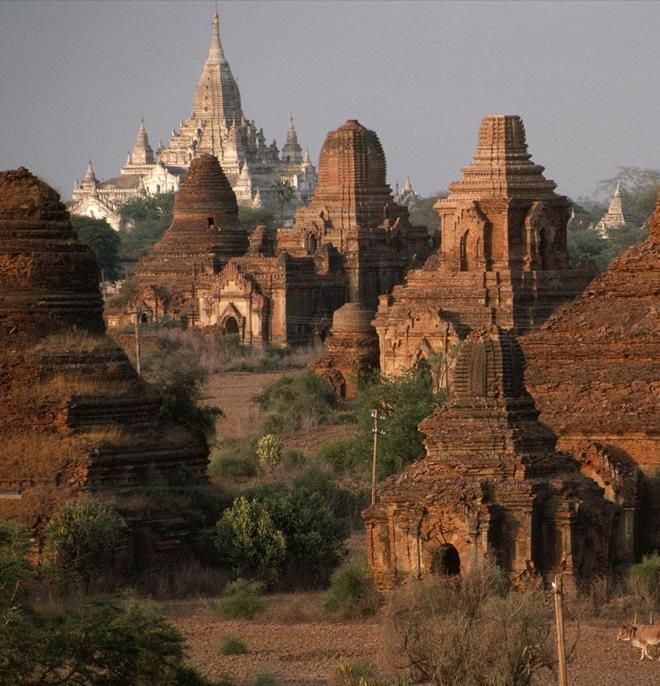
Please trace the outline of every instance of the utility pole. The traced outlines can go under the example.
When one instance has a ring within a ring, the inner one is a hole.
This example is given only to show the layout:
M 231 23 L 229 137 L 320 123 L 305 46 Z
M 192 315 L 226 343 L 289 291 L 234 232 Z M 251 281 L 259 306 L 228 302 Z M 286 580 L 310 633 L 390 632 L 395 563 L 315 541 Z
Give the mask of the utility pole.
M 135 341 L 136 363 L 136 369 L 138 376 L 141 376 L 141 358 L 140 335 L 140 318 L 141 314 L 140 310 L 136 310 L 135 315 Z
M 373 409 L 371 412 L 371 416 L 373 420 L 373 426 L 372 430 L 373 438 L 372 463 L 371 486 L 371 504 L 373 507 L 376 503 L 376 478 L 377 456 L 378 428 L 379 413 L 377 409 Z
M 561 575 L 556 575 L 552 585 L 554 600 L 556 627 L 559 680 L 559 686 L 568 686 L 567 668 L 565 648 L 565 640 L 563 610 L 563 587 Z

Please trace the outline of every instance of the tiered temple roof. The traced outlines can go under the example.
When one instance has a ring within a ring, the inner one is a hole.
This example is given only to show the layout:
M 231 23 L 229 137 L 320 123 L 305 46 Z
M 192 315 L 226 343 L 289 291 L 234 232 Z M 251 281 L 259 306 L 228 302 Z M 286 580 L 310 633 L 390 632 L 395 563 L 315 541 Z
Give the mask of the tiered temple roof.
M 208 451 L 206 446 L 182 427 L 160 421 L 160 397 L 135 372 L 123 351 L 105 335 L 98 266 L 90 248 L 78 241 L 57 192 L 22 168 L 0 173 L 0 404 L 3 419 L 0 423 L 0 518 L 17 517 L 38 530 L 61 501 L 83 492 L 114 496 L 121 508 L 123 494 L 137 492 L 144 495 L 155 477 L 167 480 L 169 476 L 186 471 L 195 479 L 204 480 Z M 128 520 L 147 522 L 162 545 L 175 544 L 181 532 L 181 518 L 153 507 L 150 512 L 126 510 Z
M 190 303 L 196 283 L 206 273 L 217 272 L 230 257 L 242 255 L 248 250 L 247 231 L 238 223 L 238 207 L 235 195 L 217 159 L 210 154 L 201 154 L 193 160 L 184 184 L 175 197 L 172 223 L 161 239 L 137 265 L 134 278 L 141 288 L 154 287 L 167 294 L 171 316 L 176 317 L 175 310 L 183 308 L 186 316 L 194 315 L 194 306 Z M 161 309 L 161 317 L 165 312 Z
M 593 268 L 569 269 L 566 243 L 566 226 L 569 215 L 568 200 L 554 192 L 555 183 L 544 178 L 542 167 L 533 163 L 528 152 L 522 120 L 516 115 L 485 116 L 481 124 L 476 154 L 472 163 L 465 168 L 463 178 L 449 186 L 452 193 L 435 204 L 440 216 L 440 244 L 437 254 L 431 256 L 422 269 L 409 272 L 406 283 L 394 289 L 391 296 L 381 298 L 375 323 L 379 333 L 382 372 L 395 374 L 415 364 L 420 358 L 439 354 L 447 360 L 453 355 L 452 348 L 473 328 L 491 322 L 523 332 L 542 324 L 556 307 L 576 296 L 594 274 Z

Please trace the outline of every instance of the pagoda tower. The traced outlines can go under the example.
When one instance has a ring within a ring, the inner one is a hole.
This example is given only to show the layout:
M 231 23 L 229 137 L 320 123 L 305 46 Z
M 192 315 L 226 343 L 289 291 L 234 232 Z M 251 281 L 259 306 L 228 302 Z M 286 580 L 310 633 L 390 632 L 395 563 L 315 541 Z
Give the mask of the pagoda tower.
M 629 216 L 623 195 L 621 189 L 620 183 L 617 182 L 616 188 L 609 204 L 607 212 L 598 222 L 595 228 L 602 236 L 606 237 L 608 229 L 615 229 L 626 225 L 630 225 L 634 223 Z
M 426 454 L 380 487 L 377 502 L 364 512 L 368 560 L 375 583 L 381 590 L 388 591 L 403 580 L 426 576 L 469 573 L 485 566 L 488 555 L 494 555 L 499 566 L 514 581 L 537 575 L 547 582 L 560 572 L 568 579 L 586 579 L 610 571 L 615 562 L 630 562 L 633 558 L 634 540 L 629 538 L 627 549 L 612 546 L 616 533 L 618 509 L 592 480 L 581 474 L 578 462 L 555 450 L 556 436 L 538 420 L 539 413 L 524 384 L 524 359 L 519 344 L 510 333 L 492 324 L 477 329 L 466 339 L 456 362 L 456 379 L 452 398 L 419 425 L 425 439 Z
M 595 273 L 593 267 L 570 269 L 566 245 L 566 227 L 570 212 L 568 199 L 555 193 L 556 183 L 543 177 L 543 167 L 531 161 L 522 119 L 515 115 L 497 115 L 484 117 L 479 131 L 477 151 L 472 163 L 463 169 L 463 178 L 449 185 L 451 194 L 434 205 L 440 216 L 439 248 L 422 269 L 409 272 L 406 283 L 395 288 L 391 296 L 381 297 L 375 323 L 379 335 L 382 372 L 395 375 L 417 364 L 421 358 L 435 359 L 437 382 L 447 387 L 457 345 L 472 329 L 488 323 L 495 323 L 521 333 L 541 325 L 558 306 L 578 295 Z

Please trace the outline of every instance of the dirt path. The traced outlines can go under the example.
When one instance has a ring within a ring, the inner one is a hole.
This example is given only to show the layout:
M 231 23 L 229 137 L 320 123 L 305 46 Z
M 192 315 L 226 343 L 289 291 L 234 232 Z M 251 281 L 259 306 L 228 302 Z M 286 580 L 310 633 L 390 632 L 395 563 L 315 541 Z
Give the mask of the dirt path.
M 249 684 L 257 673 L 264 670 L 270 671 L 285 686 L 320 686 L 327 683 L 339 661 L 345 659 L 352 663 L 371 663 L 381 677 L 395 679 L 398 675 L 393 667 L 382 620 L 339 622 L 329 617 L 321 609 L 322 595 L 309 593 L 270 596 L 266 616 L 252 620 L 222 620 L 214 614 L 212 600 L 200 600 L 193 603 L 167 603 L 165 611 L 170 620 L 185 636 L 191 661 L 210 678 L 218 678 L 222 673 L 230 674 L 238 684 Z M 569 683 L 573 686 L 658 686 L 660 682 L 660 662 L 639 661 L 639 652 L 626 643 L 615 641 L 618 623 L 611 620 L 592 620 L 581 627 L 577 655 L 569 666 Z M 249 651 L 246 655 L 222 656 L 218 648 L 221 638 L 227 635 L 239 635 L 245 642 Z M 558 682 L 549 674 L 535 681 L 535 686 L 553 686 Z
M 217 430 L 219 438 L 240 438 L 249 435 L 257 424 L 259 416 L 259 407 L 253 403 L 252 398 L 260 392 L 264 386 L 291 372 L 276 371 L 259 373 L 255 372 L 226 372 L 215 374 L 210 376 L 206 387 L 209 403 L 218 405 L 223 411 L 224 417 L 217 419 Z
M 217 434 L 219 438 L 243 438 L 257 431 L 260 414 L 259 408 L 252 400 L 266 385 L 285 375 L 300 374 L 303 370 L 290 370 L 261 373 L 247 372 L 225 372 L 210 376 L 206 389 L 209 403 L 218 405 L 225 415 L 217 420 Z M 287 448 L 299 450 L 309 457 L 318 449 L 327 442 L 349 437 L 353 431 L 353 426 L 345 424 L 305 428 L 294 435 L 287 435 L 282 438 Z

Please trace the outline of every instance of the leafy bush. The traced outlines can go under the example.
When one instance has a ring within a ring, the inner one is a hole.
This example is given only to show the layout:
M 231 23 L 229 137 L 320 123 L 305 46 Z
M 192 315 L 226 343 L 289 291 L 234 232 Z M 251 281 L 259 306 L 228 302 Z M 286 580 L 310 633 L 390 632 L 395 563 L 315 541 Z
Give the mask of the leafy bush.
M 406 585 L 395 594 L 391 602 L 388 621 L 394 643 L 414 670 L 416 676 L 437 686 L 491 686 L 498 684 L 509 686 L 529 686 L 540 671 L 552 669 L 556 660 L 552 628 L 552 614 L 543 592 L 533 590 L 507 591 L 502 575 L 495 566 L 489 565 L 484 569 L 462 577 L 432 576 L 414 584 Z
M 217 451 L 210 465 L 209 469 L 210 475 L 227 478 L 247 478 L 255 476 L 257 471 L 257 462 L 255 452 L 255 445 L 253 441 L 249 440 L 225 440 Z
M 221 617 L 228 619 L 252 619 L 265 608 L 265 603 L 260 596 L 264 586 L 258 582 L 250 581 L 243 579 L 237 579 L 226 586 L 224 593 L 224 597 L 216 602 L 216 608 Z
M 353 438 L 351 439 L 343 439 L 327 442 L 317 450 L 314 457 L 318 461 L 331 467 L 334 472 L 340 473 L 354 469 L 361 465 L 365 465 L 368 459 L 370 459 L 372 449 L 363 438 L 358 439 Z
M 128 683 L 137 686 L 205 686 L 208 682 L 183 662 L 183 639 L 177 631 L 151 612 L 135 603 L 125 604 L 112 599 L 91 599 L 80 605 L 55 612 L 41 613 L 31 606 L 27 590 L 35 583 L 35 571 L 28 561 L 29 541 L 26 532 L 14 524 L 3 522 L 0 526 L 0 563 L 3 573 L 11 570 L 12 578 L 0 574 L 0 683 L 15 686 L 27 686 L 31 684 L 61 684 L 65 686 L 123 686 Z
M 343 618 L 362 617 L 374 614 L 380 604 L 372 582 L 367 573 L 366 562 L 363 558 L 355 558 L 346 561 L 333 572 L 330 582 L 330 587 L 326 594 L 325 608 L 333 612 L 338 612 Z
M 284 376 L 268 385 L 254 399 L 265 414 L 262 424 L 265 431 L 269 433 L 299 430 L 304 423 L 315 425 L 329 422 L 337 405 L 337 399 L 331 387 L 326 380 L 307 370 L 301 374 L 294 376 Z
M 384 478 L 397 472 L 404 466 L 423 454 L 423 436 L 418 427 L 419 422 L 432 413 L 434 407 L 446 398 L 445 392 L 434 393 L 431 375 L 424 369 L 414 369 L 399 377 L 391 378 L 376 376 L 361 387 L 354 401 L 357 424 L 356 438 L 330 442 L 317 451 L 315 458 L 330 465 L 334 471 L 340 472 L 370 463 L 372 454 L 373 428 L 372 410 L 377 408 L 385 418 L 380 424 L 381 434 L 378 441 L 378 477 Z
M 282 457 L 282 443 L 274 434 L 266 434 L 258 440 L 256 447 L 256 454 L 259 466 L 263 472 L 271 472 L 280 464 Z
M 336 484 L 328 472 L 316 467 L 309 467 L 293 481 L 293 488 L 305 488 L 321 495 L 337 519 L 352 529 L 361 529 L 363 525 L 361 513 L 368 504 L 368 493 L 363 490 L 350 490 Z
M 258 501 L 240 497 L 235 500 L 231 508 L 224 512 L 216 527 L 216 545 L 221 556 L 237 575 L 269 581 L 274 581 L 277 577 L 278 570 L 286 555 L 286 541 L 284 535 L 275 525 L 267 509 Z
M 45 528 L 46 549 L 54 555 L 57 567 L 71 573 L 88 587 L 92 580 L 101 573 L 105 572 L 123 538 L 126 525 L 121 516 L 109 507 L 90 498 L 65 502 L 57 511 Z
M 630 590 L 637 600 L 642 602 L 646 607 L 650 614 L 654 616 L 656 606 L 660 601 L 660 554 L 656 553 L 652 555 L 645 555 L 641 562 L 630 566 L 628 569 L 628 582 Z
M 8 608 L 12 597 L 15 597 L 23 582 L 31 574 L 31 566 L 28 560 L 30 549 L 30 540 L 27 530 L 20 522 L 0 520 L 0 607 Z M 0 614 L 0 627 L 4 616 Z
M 274 525 L 284 536 L 286 543 L 286 552 L 283 562 L 284 578 L 288 584 L 316 585 L 326 581 L 330 573 L 343 557 L 344 551 L 343 542 L 347 533 L 344 526 L 335 516 L 321 494 L 306 488 L 294 487 L 295 488 L 274 490 L 264 496 L 262 502 L 272 519 Z
M 121 257 L 125 259 L 136 259 L 146 254 L 154 243 L 160 239 L 171 222 L 174 199 L 174 193 L 167 193 L 141 198 L 133 198 L 119 207 L 120 219 L 120 227 L 119 236 L 121 240 L 120 251 Z
M 219 649 L 222 655 L 228 656 L 235 655 L 246 654 L 248 650 L 246 643 L 241 637 L 234 635 L 227 635 L 222 637 L 219 645 Z
M 255 676 L 253 682 L 253 686 L 279 686 L 279 681 L 268 669 L 263 669 L 258 672 Z
M 215 420 L 222 415 L 222 409 L 204 404 L 204 387 L 207 377 L 205 369 L 200 365 L 192 352 L 183 350 L 169 351 L 159 350 L 145 356 L 143 363 L 144 377 L 157 387 L 162 397 L 161 416 L 165 420 L 184 425 L 202 440 L 211 439 L 215 434 Z

